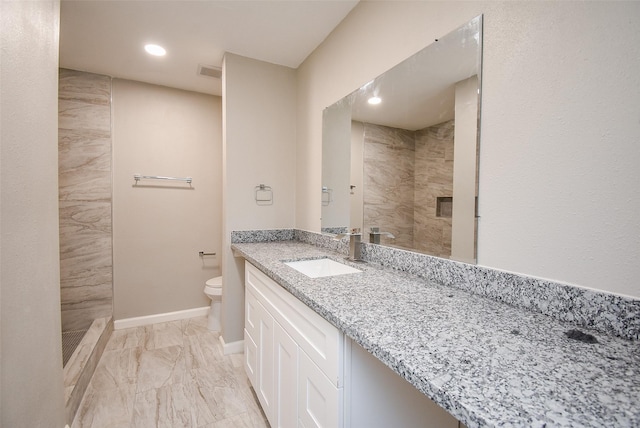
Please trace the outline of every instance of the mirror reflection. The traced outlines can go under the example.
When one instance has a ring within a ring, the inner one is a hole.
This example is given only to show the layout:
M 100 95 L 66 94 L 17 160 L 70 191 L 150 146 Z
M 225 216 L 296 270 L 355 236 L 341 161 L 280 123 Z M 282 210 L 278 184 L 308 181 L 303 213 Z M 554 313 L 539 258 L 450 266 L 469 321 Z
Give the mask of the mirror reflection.
M 477 194 L 482 18 L 479 16 L 433 43 L 411 57 L 327 108 L 323 111 L 322 214 L 322 231 L 326 233 L 342 233 L 351 228 L 361 228 L 364 242 L 372 242 L 467 262 L 475 263 L 477 243 Z

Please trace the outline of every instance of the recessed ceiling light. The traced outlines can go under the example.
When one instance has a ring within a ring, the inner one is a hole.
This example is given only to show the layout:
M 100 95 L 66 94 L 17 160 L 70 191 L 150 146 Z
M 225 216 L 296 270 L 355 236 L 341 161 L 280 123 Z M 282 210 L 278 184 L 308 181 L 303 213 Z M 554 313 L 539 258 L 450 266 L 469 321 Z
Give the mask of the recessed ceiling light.
M 382 100 L 379 97 L 375 96 L 368 99 L 368 103 L 374 105 L 380 104 Z
M 158 45 L 152 44 L 148 44 L 144 47 L 146 51 L 146 52 L 150 54 L 150 55 L 159 56 L 163 56 L 166 54 L 166 50 L 162 47 Z

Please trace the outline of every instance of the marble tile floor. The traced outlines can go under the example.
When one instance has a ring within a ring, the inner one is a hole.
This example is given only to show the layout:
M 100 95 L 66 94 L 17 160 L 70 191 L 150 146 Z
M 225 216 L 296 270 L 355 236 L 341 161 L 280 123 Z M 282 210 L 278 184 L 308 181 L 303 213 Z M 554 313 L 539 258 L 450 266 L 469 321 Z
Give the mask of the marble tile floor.
M 244 372 L 242 354 L 224 356 L 218 333 L 208 331 L 206 316 L 114 331 L 100 360 L 75 417 L 72 428 L 161 427 L 201 427 L 206 428 L 269 427 Z

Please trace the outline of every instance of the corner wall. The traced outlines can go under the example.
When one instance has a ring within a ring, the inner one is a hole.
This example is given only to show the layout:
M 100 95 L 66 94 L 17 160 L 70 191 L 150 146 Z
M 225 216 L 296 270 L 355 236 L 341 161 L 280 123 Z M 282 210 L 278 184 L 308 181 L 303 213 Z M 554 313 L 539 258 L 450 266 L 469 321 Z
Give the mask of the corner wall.
M 479 189 L 478 264 L 489 267 L 640 298 L 640 254 L 638 213 L 640 209 L 640 144 L 640 73 L 640 29 L 631 17 L 640 16 L 639 2 L 361 2 L 298 69 L 298 118 L 296 228 L 320 231 L 320 199 L 322 110 L 443 35 L 480 14 L 484 14 L 482 96 Z
M 292 228 L 294 224 L 296 183 L 295 178 L 296 104 L 295 71 L 289 68 L 227 53 L 224 59 L 223 73 L 224 179 L 224 216 L 222 326 L 225 343 L 241 341 L 243 337 L 244 315 L 244 260 L 234 258 L 230 248 L 230 233 L 235 230 Z M 255 198 L 255 189 L 260 183 L 269 186 L 273 189 L 273 204 L 257 205 Z M 318 209 L 320 204 L 320 197 L 318 192 Z
M 0 427 L 64 427 L 64 404 L 60 314 L 60 290 L 58 233 L 58 155 L 57 132 L 59 3 L 55 1 L 13 2 L 1 1 L 0 7 L 0 250 Z

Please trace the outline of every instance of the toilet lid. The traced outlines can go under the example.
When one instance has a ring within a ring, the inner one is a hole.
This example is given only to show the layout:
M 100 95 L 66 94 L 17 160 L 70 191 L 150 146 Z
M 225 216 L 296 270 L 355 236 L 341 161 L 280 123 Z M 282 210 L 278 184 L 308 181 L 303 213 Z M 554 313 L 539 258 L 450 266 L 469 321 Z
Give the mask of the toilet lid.
M 212 278 L 206 281 L 206 285 L 209 287 L 216 288 L 221 288 L 222 286 L 222 276 L 217 276 L 219 277 Z

